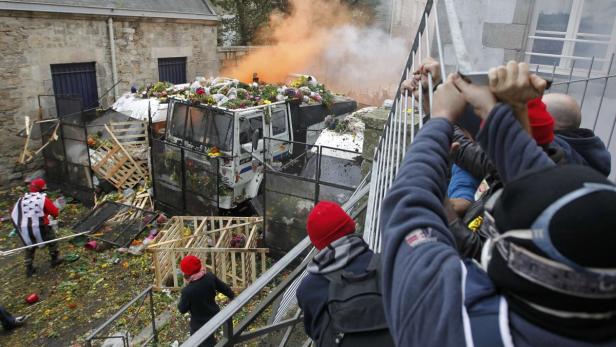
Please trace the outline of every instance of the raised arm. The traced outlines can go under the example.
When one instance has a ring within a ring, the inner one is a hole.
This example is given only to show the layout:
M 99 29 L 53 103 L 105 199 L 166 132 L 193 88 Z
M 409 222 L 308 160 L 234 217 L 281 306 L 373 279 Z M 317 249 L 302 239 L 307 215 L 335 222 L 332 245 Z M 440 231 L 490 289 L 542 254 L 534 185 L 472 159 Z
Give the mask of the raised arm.
M 440 87 L 434 98 L 433 117 L 418 134 L 410 149 L 393 185 L 384 200 L 381 215 L 381 229 L 383 236 L 384 297 L 386 314 L 392 335 L 398 346 L 435 346 L 458 345 L 464 338 L 462 319 L 462 266 L 455 248 L 455 242 L 448 228 L 443 206 L 445 194 L 449 152 L 453 128 L 450 121 L 460 114 L 466 102 L 450 81 Z
M 506 183 L 530 170 L 536 170 L 555 165 L 537 144 L 535 140 L 524 130 L 520 120 L 516 118 L 511 105 L 518 108 L 527 105 L 530 100 L 535 99 L 542 94 L 547 82 L 529 73 L 528 64 L 511 62 L 504 66 L 489 70 L 490 87 L 477 86 L 467 83 L 461 78 L 453 78 L 456 86 L 475 109 L 475 113 L 484 120 L 484 124 L 477 137 L 478 141 L 497 170 L 502 180 Z M 497 105 L 495 97 L 508 103 Z

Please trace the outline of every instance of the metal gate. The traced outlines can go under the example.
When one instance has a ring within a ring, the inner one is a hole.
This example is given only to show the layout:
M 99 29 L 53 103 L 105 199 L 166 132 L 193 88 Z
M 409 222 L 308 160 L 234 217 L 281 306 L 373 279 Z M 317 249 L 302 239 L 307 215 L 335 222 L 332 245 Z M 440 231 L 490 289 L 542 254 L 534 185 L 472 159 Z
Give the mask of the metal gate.
M 51 142 L 43 151 L 44 165 L 48 182 L 52 188 L 59 188 L 65 193 L 77 199 L 89 207 L 94 205 L 94 184 L 87 142 L 88 134 L 87 126 L 83 119 L 83 113 L 79 112 L 71 115 L 64 115 L 60 120 L 59 139 Z M 47 122 L 40 124 L 43 143 L 47 143 L 53 132 L 54 123 Z
M 348 200 L 362 180 L 361 171 L 361 154 L 355 152 L 324 146 L 316 146 L 298 142 L 280 140 L 271 138 L 265 138 L 265 148 L 276 148 L 282 145 L 293 145 L 296 149 L 300 148 L 304 149 L 303 153 L 294 158 L 274 157 L 265 152 L 264 205 L 265 227 L 265 243 L 275 255 L 280 252 L 288 252 L 306 236 L 306 218 L 311 210 L 318 201 L 328 200 L 342 204 Z
M 177 57 L 175 58 L 158 58 L 159 80 L 169 82 L 175 84 L 187 83 L 186 70 L 187 57 Z
M 58 64 L 51 65 L 51 72 L 53 84 L 54 94 L 58 96 L 62 95 L 81 96 L 83 109 L 89 109 L 99 106 L 96 76 L 96 68 L 94 62 L 88 63 Z
M 152 169 L 152 181 L 157 208 L 175 215 L 185 214 L 202 216 L 215 215 L 218 211 L 219 182 L 218 171 L 219 162 L 217 158 L 211 158 L 205 153 L 196 152 L 181 146 L 159 140 L 153 139 L 151 151 Z

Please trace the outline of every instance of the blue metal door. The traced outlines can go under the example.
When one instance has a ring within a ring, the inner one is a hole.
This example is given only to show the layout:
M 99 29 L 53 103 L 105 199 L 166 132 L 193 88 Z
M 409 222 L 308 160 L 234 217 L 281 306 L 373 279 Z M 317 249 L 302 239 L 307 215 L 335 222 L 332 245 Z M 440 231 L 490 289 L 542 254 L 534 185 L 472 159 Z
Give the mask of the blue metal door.
M 179 57 L 175 58 L 158 58 L 159 77 L 159 81 L 164 81 L 169 82 L 175 84 L 181 84 L 187 82 L 186 71 L 186 67 L 187 57 Z
M 55 64 L 51 65 L 51 71 L 53 84 L 54 94 L 58 96 L 80 96 L 82 100 L 83 109 L 90 109 L 99 106 L 96 76 L 96 71 L 95 62 L 89 63 Z

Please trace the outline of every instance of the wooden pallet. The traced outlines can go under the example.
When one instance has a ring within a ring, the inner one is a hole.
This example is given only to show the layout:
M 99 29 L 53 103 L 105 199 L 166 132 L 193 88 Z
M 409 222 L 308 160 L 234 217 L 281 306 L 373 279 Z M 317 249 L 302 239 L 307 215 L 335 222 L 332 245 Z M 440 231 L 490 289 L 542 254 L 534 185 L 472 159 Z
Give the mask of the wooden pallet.
M 123 190 L 135 187 L 139 182 L 147 180 L 149 173 L 147 162 L 137 161 L 132 157 L 131 153 L 119 140 L 109 125 L 104 125 L 111 138 L 111 144 L 104 144 L 97 148 L 95 152 L 91 154 L 92 169 L 100 177 L 108 181 L 119 190 Z
M 116 141 L 121 144 L 137 163 L 145 172 L 150 173 L 149 162 L 148 122 L 142 121 L 126 121 L 124 122 L 112 122 L 108 124 L 107 131 L 112 134 Z M 145 152 L 145 156 L 141 156 L 138 154 Z
M 118 146 L 113 146 L 101 145 L 92 156 L 92 162 L 95 163 L 92 168 L 95 173 L 102 178 L 108 181 L 119 190 L 124 190 L 133 187 L 146 178 L 145 174 L 138 164 L 126 153 Z
M 220 279 L 236 289 L 244 289 L 256 280 L 258 272 L 266 271 L 266 256 L 269 249 L 257 248 L 257 233 L 263 222 L 263 218 L 257 217 L 203 217 L 186 216 L 171 218 L 148 249 L 152 253 L 155 273 L 154 286 L 157 290 L 166 289 L 177 290 L 181 288 L 179 263 L 184 256 L 191 255 L 199 257 L 206 268 L 216 274 Z M 231 248 L 231 237 L 241 235 L 246 242 L 243 248 Z

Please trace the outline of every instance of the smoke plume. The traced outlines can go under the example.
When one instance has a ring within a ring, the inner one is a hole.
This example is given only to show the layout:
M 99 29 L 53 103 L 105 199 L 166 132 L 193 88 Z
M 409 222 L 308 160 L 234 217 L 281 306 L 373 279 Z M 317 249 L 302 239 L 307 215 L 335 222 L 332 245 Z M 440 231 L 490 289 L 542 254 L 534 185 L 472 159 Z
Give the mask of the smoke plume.
M 287 81 L 291 73 L 303 73 L 313 75 L 335 92 L 346 94 L 365 104 L 379 104 L 383 99 L 392 97 L 396 89 L 408 51 L 403 40 L 390 38 L 383 30 L 369 25 L 346 5 L 337 0 L 291 0 L 292 9 L 290 14 L 275 13 L 271 16 L 269 25 L 262 30 L 261 34 L 269 37 L 275 43 L 250 52 L 237 66 L 223 71 L 223 75 L 233 77 L 245 81 L 251 81 L 255 72 L 262 81 L 275 83 Z

